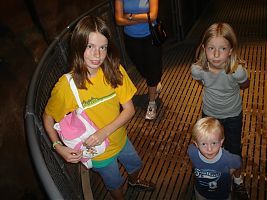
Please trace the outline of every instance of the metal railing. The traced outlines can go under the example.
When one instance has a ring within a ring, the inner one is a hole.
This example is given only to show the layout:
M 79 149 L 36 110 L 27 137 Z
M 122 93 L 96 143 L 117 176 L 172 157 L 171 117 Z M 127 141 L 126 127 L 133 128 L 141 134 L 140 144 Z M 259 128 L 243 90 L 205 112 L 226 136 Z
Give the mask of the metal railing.
M 77 22 L 83 17 L 89 14 L 101 16 L 109 23 L 116 42 L 121 51 L 122 60 L 125 64 L 125 57 L 121 47 L 123 47 L 122 42 L 120 29 L 115 25 L 114 16 L 114 6 L 112 0 L 103 0 L 97 5 L 76 19 L 56 37 L 45 52 L 36 69 L 33 76 L 28 89 L 25 110 L 25 126 L 28 145 L 34 166 L 47 195 L 51 199 L 84 199 L 81 181 L 80 170 L 80 165 L 67 163 L 56 153 L 51 148 L 51 142 L 45 132 L 42 122 L 42 116 L 46 103 L 50 96 L 51 91 L 60 76 L 68 71 L 68 61 L 67 57 L 68 53 L 68 46 L 71 33 Z

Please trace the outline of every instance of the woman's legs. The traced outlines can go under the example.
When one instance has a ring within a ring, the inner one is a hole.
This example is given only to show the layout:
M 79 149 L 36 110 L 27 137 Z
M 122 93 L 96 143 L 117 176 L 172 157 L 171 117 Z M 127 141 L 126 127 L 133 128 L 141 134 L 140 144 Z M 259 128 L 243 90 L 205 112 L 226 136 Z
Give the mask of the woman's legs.
M 161 80 L 162 72 L 162 52 L 161 48 L 156 46 L 152 45 L 150 37 L 140 38 L 136 39 L 131 37 L 125 36 L 125 44 L 128 55 L 139 72 L 146 81 L 148 88 L 148 92 L 149 102 L 147 110 L 146 117 L 144 118 L 151 120 L 156 118 L 156 111 L 157 107 L 155 101 L 158 96 L 157 87 Z

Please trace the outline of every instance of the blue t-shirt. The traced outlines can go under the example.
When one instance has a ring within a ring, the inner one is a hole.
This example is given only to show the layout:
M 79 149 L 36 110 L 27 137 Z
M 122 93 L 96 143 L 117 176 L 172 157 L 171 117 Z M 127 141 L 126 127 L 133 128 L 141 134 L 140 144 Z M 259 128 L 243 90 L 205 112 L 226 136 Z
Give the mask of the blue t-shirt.
M 217 156 L 213 160 L 208 160 L 200 153 L 198 149 L 194 144 L 190 144 L 188 148 L 188 155 L 192 162 L 194 171 L 195 180 L 195 187 L 199 194 L 208 199 L 212 199 L 216 200 L 223 199 L 228 199 L 231 189 L 232 177 L 230 173 L 230 169 L 240 169 L 242 162 L 240 156 L 231 153 L 225 149 L 221 148 Z
M 143 13 L 147 13 L 149 10 L 149 0 L 123 0 L 124 12 L 125 13 L 130 13 L 134 14 Z M 146 23 L 141 23 L 133 25 L 130 25 L 124 26 L 124 33 L 129 36 L 138 38 L 145 37 L 149 35 L 150 35 L 149 25 L 146 21 Z

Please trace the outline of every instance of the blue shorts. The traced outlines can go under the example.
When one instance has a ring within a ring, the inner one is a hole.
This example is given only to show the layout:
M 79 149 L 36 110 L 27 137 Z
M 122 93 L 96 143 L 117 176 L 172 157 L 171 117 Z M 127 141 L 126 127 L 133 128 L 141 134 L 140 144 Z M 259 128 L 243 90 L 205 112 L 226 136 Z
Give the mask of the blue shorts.
M 117 158 L 112 161 L 109 165 L 101 168 L 93 168 L 93 170 L 99 173 L 102 178 L 105 185 L 107 189 L 111 191 L 117 189 L 124 183 L 124 179 L 120 172 L 119 168 L 118 161 L 124 166 L 128 174 L 131 174 L 137 171 L 141 168 L 142 164 L 142 162 L 140 158 L 135 149 L 130 141 L 131 140 L 128 140 L 125 146 L 117 156 Z

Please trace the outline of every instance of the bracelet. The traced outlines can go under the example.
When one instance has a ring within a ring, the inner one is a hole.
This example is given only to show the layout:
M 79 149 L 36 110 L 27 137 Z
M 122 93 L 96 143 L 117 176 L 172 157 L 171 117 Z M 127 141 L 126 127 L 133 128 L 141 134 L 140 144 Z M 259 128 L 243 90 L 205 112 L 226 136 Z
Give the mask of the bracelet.
M 58 144 L 63 145 L 61 141 L 57 140 L 59 141 L 55 141 L 52 145 L 53 149 L 57 149 L 56 148 L 55 146 Z
M 128 20 L 132 20 L 132 15 L 134 14 L 131 13 L 128 18 Z

